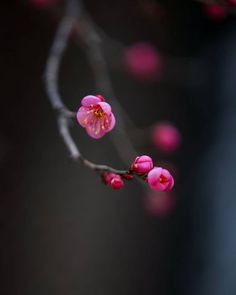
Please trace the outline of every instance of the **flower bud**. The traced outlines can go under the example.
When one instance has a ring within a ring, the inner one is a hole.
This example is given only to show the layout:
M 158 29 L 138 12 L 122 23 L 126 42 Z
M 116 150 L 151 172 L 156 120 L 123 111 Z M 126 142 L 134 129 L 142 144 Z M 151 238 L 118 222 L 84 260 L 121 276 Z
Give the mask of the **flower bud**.
M 181 134 L 177 128 L 173 125 L 171 123 L 165 122 L 161 122 L 163 123 L 157 123 L 152 132 L 152 141 L 155 146 L 160 150 L 166 152 L 173 152 L 177 150 L 180 147 L 181 143 Z
M 150 187 L 155 190 L 158 191 L 169 191 L 173 188 L 174 184 L 174 179 L 168 170 L 164 169 L 160 167 L 155 167 L 148 173 L 147 177 L 147 181 Z
M 145 42 L 139 42 L 141 43 L 134 44 L 127 48 L 124 52 L 124 59 L 123 57 L 125 67 L 130 74 L 134 77 L 140 80 L 145 81 L 154 81 L 157 77 L 157 79 L 161 76 L 162 68 L 162 60 L 160 55 L 156 49 L 150 44 Z
M 108 172 L 103 174 L 103 179 L 105 184 L 112 187 L 115 190 L 117 190 L 123 187 L 124 183 L 120 175 L 114 173 L 110 173 Z
M 149 172 L 153 167 L 153 162 L 151 158 L 148 156 L 145 155 L 137 157 L 131 166 L 131 170 L 136 173 L 139 174 L 144 174 Z

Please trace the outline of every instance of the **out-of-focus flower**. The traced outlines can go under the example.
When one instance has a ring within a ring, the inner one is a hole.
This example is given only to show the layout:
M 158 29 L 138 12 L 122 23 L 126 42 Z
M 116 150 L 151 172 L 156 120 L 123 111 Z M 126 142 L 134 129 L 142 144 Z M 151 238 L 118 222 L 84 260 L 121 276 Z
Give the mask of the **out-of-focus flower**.
M 145 208 L 148 213 L 154 216 L 163 217 L 167 217 L 172 214 L 175 209 L 176 205 L 176 197 L 174 193 L 172 192 L 156 192 L 152 191 L 145 197 L 144 204 Z
M 107 103 L 103 97 L 99 95 L 98 96 L 88 95 L 82 99 L 81 104 L 82 105 L 79 109 L 77 113 L 77 120 L 82 127 L 86 129 L 88 135 L 95 139 L 99 139 L 114 128 L 115 124 L 115 118 L 112 112 L 111 106 Z
M 58 0 L 28 0 L 30 5 L 35 8 L 38 9 L 48 9 L 52 7 L 57 4 Z
M 206 15 L 211 19 L 215 21 L 221 21 L 223 20 L 227 17 L 227 13 L 226 9 L 222 6 L 218 4 L 204 4 L 204 10 Z
M 154 80 L 160 77 L 162 69 L 162 60 L 159 54 L 155 48 L 149 43 L 141 42 L 142 43 L 137 43 L 127 48 L 124 53 L 124 64 L 128 72 L 133 76 L 138 79 L 143 80 Z
M 176 151 L 179 147 L 181 143 L 181 135 L 179 131 L 175 126 L 170 123 L 166 123 L 165 122 L 157 124 L 156 124 L 152 131 L 152 141 L 155 146 L 162 151 L 168 152 L 172 152 Z
M 144 155 L 137 157 L 133 163 L 132 163 L 131 167 L 131 171 L 132 171 L 138 174 L 144 174 L 149 172 L 153 167 L 153 163 L 152 159 L 148 156 Z
M 114 173 L 110 173 L 108 172 L 103 174 L 103 179 L 106 185 L 110 186 L 115 190 L 121 189 L 123 187 L 124 183 L 120 175 Z
M 147 177 L 147 181 L 150 187 L 155 190 L 158 191 L 169 191 L 173 188 L 174 184 L 174 180 L 172 176 L 169 171 L 163 168 L 159 167 L 155 167 L 148 173 Z

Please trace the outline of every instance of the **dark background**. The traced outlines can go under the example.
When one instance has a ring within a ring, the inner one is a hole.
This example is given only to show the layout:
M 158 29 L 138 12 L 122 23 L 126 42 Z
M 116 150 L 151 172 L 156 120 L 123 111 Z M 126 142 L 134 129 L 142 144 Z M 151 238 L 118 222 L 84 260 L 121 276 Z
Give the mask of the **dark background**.
M 236 168 L 235 144 L 236 140 L 236 107 L 235 103 L 236 87 L 236 23 L 233 16 L 217 24 L 204 17 L 200 4 L 190 1 L 161 1 L 167 13 L 164 19 L 146 17 L 140 1 L 96 1 L 88 0 L 85 5 L 93 20 L 113 39 L 128 45 L 141 40 L 150 42 L 156 46 L 166 59 L 165 77 L 157 83 L 141 83 L 128 75 L 119 65 L 119 49 L 104 46 L 108 61 L 115 64 L 110 69 L 115 93 L 124 108 L 138 127 L 145 128 L 159 120 L 170 120 L 177 125 L 183 136 L 182 149 L 167 159 L 179 169 L 176 187 L 177 204 L 175 213 L 166 218 L 151 216 L 144 210 L 145 194 L 137 182 L 131 182 L 120 191 L 115 192 L 104 186 L 92 172 L 72 162 L 58 134 L 55 117 L 47 98 L 42 78 L 48 53 L 58 22 L 48 11 L 40 11 L 33 8 L 25 1 L 5 1 L 0 4 L 1 64 L 0 169 L 0 239 L 1 275 L 0 294 L 24 295 L 59 294 L 73 295 L 140 294 L 199 294 L 230 295 L 236 293 L 236 240 L 235 235 L 236 217 L 236 200 L 235 196 Z M 77 109 L 83 96 L 95 92 L 93 77 L 84 52 L 71 42 L 65 56 L 60 73 L 60 91 L 71 109 Z M 86 136 L 83 129 L 74 126 L 74 134 L 81 150 L 93 161 L 122 167 L 119 157 L 108 137 L 95 142 Z M 138 146 L 140 154 L 152 153 L 159 162 L 160 156 L 144 139 Z

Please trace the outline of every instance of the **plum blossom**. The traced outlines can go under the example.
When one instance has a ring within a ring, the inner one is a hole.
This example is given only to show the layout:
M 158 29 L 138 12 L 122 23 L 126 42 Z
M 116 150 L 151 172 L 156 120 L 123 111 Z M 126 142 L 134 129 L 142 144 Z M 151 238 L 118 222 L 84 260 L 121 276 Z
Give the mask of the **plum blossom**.
M 127 48 L 124 53 L 124 64 L 127 70 L 131 75 L 140 80 L 152 81 L 160 77 L 162 71 L 163 65 L 161 57 L 157 50 L 150 44 L 145 42 L 141 42 L 134 44 Z
M 181 143 L 181 135 L 179 131 L 175 126 L 170 123 L 166 122 L 161 122 L 163 123 L 156 124 L 152 131 L 152 141 L 155 146 L 162 151 L 167 152 L 173 152 L 177 150 L 180 147 Z
M 131 166 L 131 171 L 132 171 L 138 174 L 144 174 L 149 172 L 153 167 L 153 162 L 151 158 L 148 156 L 145 155 L 137 157 L 136 158 L 132 165 Z
M 174 179 L 168 170 L 165 169 L 160 167 L 155 167 L 148 173 L 147 177 L 147 181 L 150 187 L 155 190 L 158 191 L 169 191 L 173 188 L 174 184 Z
M 115 173 L 110 173 L 108 172 L 103 174 L 103 179 L 105 184 L 112 187 L 115 190 L 121 189 L 123 187 L 124 183 L 120 175 L 119 175 Z
M 92 95 L 88 95 L 83 98 L 81 102 L 81 106 L 77 113 L 77 120 L 80 125 L 85 128 L 89 136 L 95 139 L 98 139 L 102 137 L 107 133 L 113 129 L 115 125 L 115 118 L 112 112 L 111 106 L 109 105 L 101 95 L 96 96 Z

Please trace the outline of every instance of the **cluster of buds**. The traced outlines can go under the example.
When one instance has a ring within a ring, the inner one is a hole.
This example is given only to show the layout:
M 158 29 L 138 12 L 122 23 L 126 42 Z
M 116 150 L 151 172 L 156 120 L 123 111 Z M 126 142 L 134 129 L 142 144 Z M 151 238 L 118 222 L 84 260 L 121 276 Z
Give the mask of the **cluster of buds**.
M 124 185 L 124 180 L 132 180 L 134 175 L 135 175 L 145 180 L 153 190 L 161 192 L 169 191 L 173 188 L 174 184 L 174 179 L 168 170 L 161 167 L 154 167 L 152 159 L 148 155 L 144 155 L 136 158 L 132 164 L 128 173 L 120 175 L 115 173 L 111 173 L 107 172 L 103 174 L 103 179 L 105 184 L 110 186 L 114 189 L 121 189 Z
M 115 190 L 121 189 L 124 185 L 124 180 L 131 180 L 133 179 L 133 175 L 129 173 L 121 175 L 115 173 L 105 172 L 103 175 L 103 180 L 106 185 L 110 186 Z
M 132 180 L 136 176 L 146 181 L 153 190 L 161 192 L 170 191 L 174 185 L 174 179 L 168 170 L 161 167 L 154 167 L 152 159 L 146 155 L 138 156 L 131 165 L 129 171 L 123 172 L 113 169 L 112 172 L 107 171 L 102 173 L 102 178 L 105 184 L 111 187 L 115 190 L 121 189 L 124 185 L 124 180 Z M 94 139 L 99 139 L 111 131 L 115 126 L 116 121 L 110 105 L 106 102 L 104 97 L 100 95 L 87 95 L 82 99 L 80 108 L 78 110 L 76 115 L 78 123 L 85 129 L 88 135 Z M 172 150 L 176 149 L 180 141 L 179 134 L 174 127 L 167 125 L 156 128 L 155 135 L 156 133 L 155 139 L 161 146 L 168 150 Z

